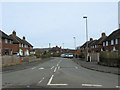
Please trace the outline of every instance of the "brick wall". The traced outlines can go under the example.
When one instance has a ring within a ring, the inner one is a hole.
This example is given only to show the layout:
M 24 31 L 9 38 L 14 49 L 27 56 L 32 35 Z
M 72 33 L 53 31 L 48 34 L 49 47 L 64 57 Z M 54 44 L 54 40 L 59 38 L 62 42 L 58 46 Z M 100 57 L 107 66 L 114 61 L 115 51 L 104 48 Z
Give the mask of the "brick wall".
M 8 49 L 9 53 L 10 56 L 10 53 L 11 55 L 10 50 L 13 50 L 13 44 L 10 44 L 8 39 L 8 44 L 7 42 L 6 44 L 4 39 L 2 39 L 2 50 L 0 51 L 2 51 L 1 55 L 5 55 L 5 49 Z

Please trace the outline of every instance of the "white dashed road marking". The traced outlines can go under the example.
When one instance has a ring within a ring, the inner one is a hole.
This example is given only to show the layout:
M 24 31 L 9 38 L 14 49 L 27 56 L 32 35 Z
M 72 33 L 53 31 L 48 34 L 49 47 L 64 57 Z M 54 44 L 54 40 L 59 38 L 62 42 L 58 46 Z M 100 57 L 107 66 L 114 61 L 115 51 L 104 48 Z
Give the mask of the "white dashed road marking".
M 37 83 L 39 84 L 44 80 L 44 76 L 42 79 L 43 80 L 41 80 Z
M 37 67 L 33 67 L 32 70 L 36 68 Z
M 101 87 L 103 85 L 91 84 L 82 84 L 82 86 L 92 86 L 97 87 Z
M 57 69 L 57 66 L 54 70 L 55 73 Z
M 38 68 L 41 69 L 45 69 L 43 68 Z
M 116 86 L 116 88 L 120 88 L 120 86 Z
M 59 64 L 56 65 L 59 66 Z
M 78 67 L 74 67 L 77 69 L 78 69 Z
M 53 67 L 55 66 L 51 67 L 51 69 L 55 68 Z
M 59 71 L 60 67 L 60 65 L 58 68 Z

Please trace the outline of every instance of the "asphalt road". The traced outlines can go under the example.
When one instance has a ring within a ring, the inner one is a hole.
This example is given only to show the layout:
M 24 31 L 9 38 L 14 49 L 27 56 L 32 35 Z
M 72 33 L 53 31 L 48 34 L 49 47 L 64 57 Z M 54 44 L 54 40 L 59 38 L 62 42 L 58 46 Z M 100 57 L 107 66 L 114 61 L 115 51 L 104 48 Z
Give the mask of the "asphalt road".
M 56 57 L 43 63 L 40 63 L 35 66 L 22 70 L 20 70 L 12 72 L 6 72 L 2 74 L 2 78 L 3 84 L 2 83 L 3 88 L 118 88 L 118 75 L 116 75 L 108 73 L 100 72 L 87 69 L 80 66 L 74 62 L 71 60 L 73 59 L 61 58 Z

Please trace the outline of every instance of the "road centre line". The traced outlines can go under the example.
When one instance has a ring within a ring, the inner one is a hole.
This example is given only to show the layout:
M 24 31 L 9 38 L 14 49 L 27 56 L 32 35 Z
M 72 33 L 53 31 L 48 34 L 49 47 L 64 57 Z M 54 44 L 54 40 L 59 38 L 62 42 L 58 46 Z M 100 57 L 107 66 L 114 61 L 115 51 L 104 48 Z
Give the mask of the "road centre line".
M 53 66 L 50 68 L 53 69 L 55 67 Z
M 42 81 L 41 79 L 38 83 L 40 84 L 44 79 L 44 78 L 43 76 Z
M 103 85 L 91 84 L 82 84 L 82 86 L 90 86 L 101 87 Z
M 57 69 L 57 66 L 54 70 L 55 73 Z

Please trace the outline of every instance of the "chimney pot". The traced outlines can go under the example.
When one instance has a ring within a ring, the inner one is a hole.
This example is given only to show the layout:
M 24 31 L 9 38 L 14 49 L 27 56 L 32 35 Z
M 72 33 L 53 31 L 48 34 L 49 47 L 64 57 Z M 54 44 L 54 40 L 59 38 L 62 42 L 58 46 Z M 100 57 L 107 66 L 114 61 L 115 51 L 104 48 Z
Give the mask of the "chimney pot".
M 25 40 L 25 36 L 23 36 L 23 40 Z
M 90 41 L 94 40 L 92 39 L 94 38 L 90 38 Z
M 102 37 L 106 36 L 106 35 L 103 31 L 102 36 Z
M 16 34 L 15 30 L 13 30 L 12 34 L 16 36 Z

